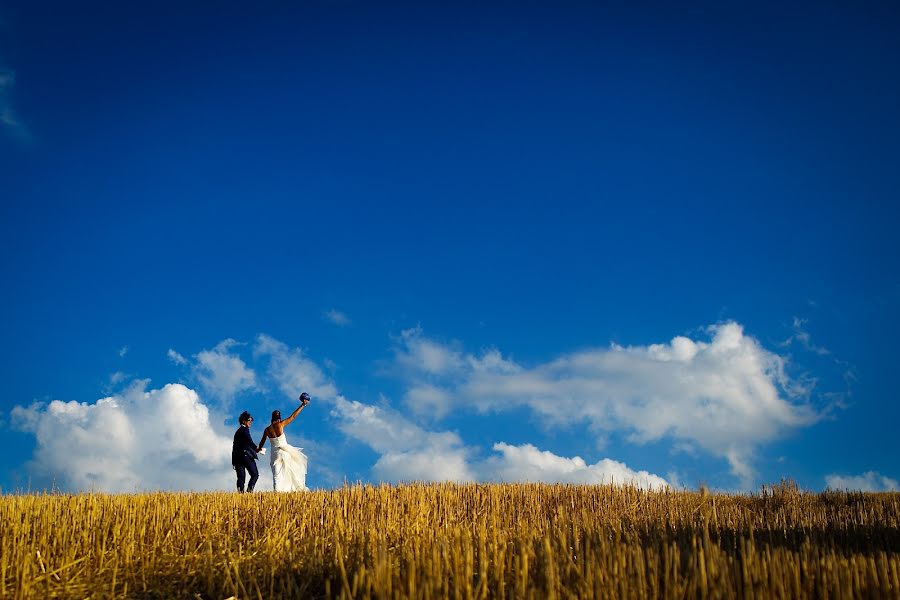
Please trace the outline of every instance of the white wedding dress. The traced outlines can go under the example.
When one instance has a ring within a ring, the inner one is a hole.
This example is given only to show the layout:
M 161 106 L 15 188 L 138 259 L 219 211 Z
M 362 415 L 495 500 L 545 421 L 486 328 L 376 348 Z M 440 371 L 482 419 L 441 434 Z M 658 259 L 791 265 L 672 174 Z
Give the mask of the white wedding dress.
M 274 488 L 276 492 L 308 491 L 305 482 L 307 471 L 308 457 L 301 452 L 302 448 L 293 447 L 287 443 L 284 433 L 275 438 L 270 438 L 272 449 L 270 460 L 273 476 Z

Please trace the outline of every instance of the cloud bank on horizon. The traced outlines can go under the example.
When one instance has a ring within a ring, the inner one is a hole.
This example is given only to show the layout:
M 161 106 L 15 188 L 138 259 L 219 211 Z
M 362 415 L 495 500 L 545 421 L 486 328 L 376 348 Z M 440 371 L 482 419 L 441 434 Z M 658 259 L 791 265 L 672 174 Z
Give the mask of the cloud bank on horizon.
M 551 425 L 562 426 L 575 422 L 586 422 L 596 431 L 625 430 L 634 443 L 645 443 L 667 437 L 701 448 L 728 461 L 732 471 L 747 486 L 756 475 L 752 463 L 754 449 L 791 429 L 811 425 L 821 417 L 808 402 L 812 383 L 788 378 L 785 358 L 763 348 L 755 339 L 745 334 L 740 323 L 730 322 L 708 327 L 709 343 L 678 336 L 669 343 L 627 347 L 617 345 L 568 354 L 531 368 L 522 367 L 491 348 L 478 357 L 426 338 L 419 329 L 404 330 L 395 349 L 396 363 L 411 384 L 404 398 L 411 411 L 444 414 L 453 406 L 464 404 L 481 413 L 507 411 L 525 406 Z
M 34 475 L 67 490 L 89 490 L 127 492 L 141 490 L 200 490 L 227 489 L 231 476 L 223 467 L 230 464 L 231 439 L 213 425 L 209 409 L 195 391 L 180 384 L 168 384 L 159 389 L 146 391 L 147 380 L 134 381 L 123 393 L 100 399 L 93 403 L 55 400 L 48 404 L 34 403 L 27 407 L 15 406 L 11 416 L 21 429 L 35 434 L 37 445 L 28 466 Z
M 13 408 L 13 423 L 36 436 L 36 449 L 27 466 L 35 476 L 72 490 L 130 491 L 160 489 L 232 489 L 234 485 L 230 464 L 230 428 L 218 425 L 236 397 L 251 390 L 277 388 L 287 399 L 304 389 L 326 405 L 334 429 L 350 441 L 361 443 L 376 455 L 368 474 L 373 481 L 516 481 L 632 484 L 644 488 L 662 488 L 675 482 L 607 457 L 591 465 L 578 456 L 560 456 L 531 443 L 512 445 L 501 439 L 485 440 L 490 448 L 467 444 L 457 432 L 438 428 L 451 405 L 473 419 L 524 407 L 553 429 L 584 422 L 600 438 L 611 430 L 625 433 L 629 442 L 639 444 L 660 440 L 691 447 L 727 461 L 733 475 L 747 488 L 754 481 L 754 450 L 789 431 L 814 424 L 821 416 L 809 402 L 812 383 L 788 377 L 785 358 L 765 349 L 736 322 L 727 322 L 705 328 L 708 341 L 679 336 L 666 343 L 627 347 L 617 345 L 565 354 L 543 364 L 524 367 L 492 348 L 476 355 L 426 337 L 420 328 L 404 330 L 397 339 L 388 371 L 401 379 L 405 388 L 401 410 L 386 401 L 376 406 L 345 398 L 322 368 L 301 351 L 266 334 L 256 336 L 250 365 L 239 354 L 244 345 L 229 338 L 189 359 L 170 348 L 169 359 L 184 368 L 197 390 L 179 382 L 148 390 L 148 380 L 136 380 L 121 392 L 90 403 L 57 400 Z M 895 480 L 873 474 L 829 478 L 829 487 L 897 489 Z M 262 464 L 261 489 L 267 489 L 266 464 Z
M 892 492 L 900 491 L 900 485 L 897 480 L 882 475 L 874 471 L 869 471 L 860 475 L 849 475 L 831 474 L 826 477 L 826 484 L 827 488 L 835 490 L 857 490 L 867 492 Z

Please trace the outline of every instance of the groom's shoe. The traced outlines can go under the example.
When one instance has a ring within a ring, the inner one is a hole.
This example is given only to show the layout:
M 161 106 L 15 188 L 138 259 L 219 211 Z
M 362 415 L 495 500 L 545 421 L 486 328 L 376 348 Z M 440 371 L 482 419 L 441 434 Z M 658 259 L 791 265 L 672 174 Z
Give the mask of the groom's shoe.
M 244 493 L 244 489 L 243 488 L 239 488 L 237 489 L 238 493 Z
M 254 489 L 253 487 L 248 487 L 247 489 L 247 493 L 253 493 Z

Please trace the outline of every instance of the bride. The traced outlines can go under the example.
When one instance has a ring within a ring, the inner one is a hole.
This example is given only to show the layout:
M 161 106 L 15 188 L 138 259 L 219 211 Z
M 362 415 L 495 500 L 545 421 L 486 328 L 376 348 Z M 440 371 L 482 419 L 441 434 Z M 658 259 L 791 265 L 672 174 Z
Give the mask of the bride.
M 302 404 L 286 419 L 281 419 L 281 413 L 277 410 L 273 411 L 271 423 L 265 430 L 257 448 L 257 452 L 262 452 L 266 439 L 272 439 L 272 451 L 270 457 L 270 463 L 272 470 L 275 491 L 307 491 L 305 480 L 307 472 L 307 456 L 301 452 L 302 448 L 297 448 L 288 444 L 284 432 L 284 427 L 292 422 L 310 401 L 310 395 L 304 392 L 299 398 Z

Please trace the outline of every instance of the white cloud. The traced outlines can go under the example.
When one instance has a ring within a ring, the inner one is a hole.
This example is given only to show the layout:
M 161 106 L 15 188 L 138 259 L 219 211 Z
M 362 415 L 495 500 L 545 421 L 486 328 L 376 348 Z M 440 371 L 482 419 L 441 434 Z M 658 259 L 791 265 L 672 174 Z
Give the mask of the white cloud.
M 838 490 L 857 490 L 867 492 L 900 491 L 900 487 L 897 480 L 889 478 L 873 471 L 869 471 L 861 475 L 846 475 L 832 474 L 825 477 L 827 488 Z
M 473 481 L 474 477 L 466 462 L 469 453 L 456 433 L 448 432 L 428 432 L 391 410 L 344 399 L 339 395 L 335 400 L 332 416 L 338 419 L 338 427 L 343 433 L 368 445 L 380 455 L 372 470 L 374 476 L 381 481 Z
M 820 416 L 803 401 L 809 390 L 786 375 L 786 359 L 765 349 L 734 322 L 709 327 L 705 340 L 679 336 L 668 343 L 631 347 L 616 346 L 569 353 L 533 367 L 521 366 L 492 347 L 476 355 L 466 353 L 457 345 L 426 339 L 420 328 L 404 331 L 396 341 L 394 370 L 408 378 L 404 401 L 419 420 L 433 423 L 451 408 L 487 413 L 526 409 L 550 427 L 586 423 L 601 442 L 613 431 L 626 432 L 635 444 L 668 438 L 673 445 L 722 457 L 746 484 L 754 478 L 753 457 L 758 447 L 788 430 L 813 423 Z M 330 404 L 337 430 L 365 444 L 379 455 L 370 469 L 373 477 L 380 480 L 555 481 L 577 483 L 630 482 L 645 488 L 666 485 L 666 479 L 607 458 L 591 464 L 580 457 L 565 457 L 540 449 L 540 444 L 512 445 L 496 439 L 478 440 L 479 446 L 468 446 L 456 432 L 427 429 L 389 407 L 386 399 L 379 407 L 345 399 L 319 365 L 301 351 L 267 335 L 258 335 L 253 348 L 254 371 L 232 350 L 239 344 L 230 338 L 188 360 L 171 348 L 167 356 L 177 364 L 190 364 L 199 383 L 222 401 L 240 392 L 272 384 L 292 399 L 303 390 Z M 192 390 L 174 383 L 147 393 L 141 383 L 93 404 L 56 401 L 13 410 L 20 428 L 34 433 L 38 441 L 32 464 L 36 472 L 56 477 L 70 487 L 121 490 L 144 488 L 186 489 L 233 488 L 233 473 L 228 467 L 229 433 L 210 426 L 209 410 Z M 897 485 L 883 477 L 880 486 Z
M 446 452 L 442 454 L 418 450 L 420 451 L 392 452 L 382 455 L 372 468 L 373 475 L 380 481 L 446 481 L 463 482 L 472 481 L 473 477 L 463 455 L 457 452 Z
M 125 357 L 127 354 L 129 350 L 129 346 L 126 345 L 119 349 L 118 354 L 121 357 Z
M 450 432 L 436 433 L 427 431 L 390 409 L 348 400 L 339 395 L 335 400 L 332 415 L 340 418 L 339 427 L 343 432 L 367 444 L 375 451 L 384 452 L 425 448 L 440 448 L 444 449 L 461 447 L 462 443 L 458 435 Z
M 604 483 L 631 484 L 643 488 L 662 488 L 668 485 L 664 479 L 645 471 L 635 472 L 622 463 L 607 458 L 588 466 L 581 457 L 567 458 L 539 450 L 533 445 L 512 446 L 501 442 L 494 444 L 493 449 L 499 453 L 484 460 L 476 459 L 477 449 L 465 446 L 457 433 L 425 430 L 393 410 L 346 400 L 338 396 L 331 414 L 338 420 L 338 426 L 345 434 L 366 444 L 380 455 L 372 470 L 377 479 L 388 481 L 520 481 L 600 484 Z
M 170 348 L 167 353 L 167 357 L 173 362 L 178 365 L 184 365 L 188 364 L 188 360 L 176 351 Z
M 337 389 L 315 362 L 305 357 L 299 348 L 292 349 L 282 342 L 268 335 L 260 334 L 254 348 L 254 357 L 268 357 L 270 361 L 268 371 L 268 375 L 274 379 L 283 393 L 292 398 L 296 398 L 302 392 L 307 392 L 315 398 L 329 401 L 337 395 Z
M 411 375 L 409 387 L 404 396 L 407 406 L 418 415 L 438 419 L 446 416 L 454 402 L 453 394 L 442 386 L 447 379 L 460 380 L 474 374 L 491 373 L 515 375 L 523 369 L 511 361 L 504 359 L 497 349 L 486 350 L 480 357 L 465 354 L 454 345 L 446 345 L 424 337 L 421 327 L 402 331 L 398 340 L 399 344 L 394 350 L 396 370 L 405 375 Z
M 542 451 L 530 444 L 515 446 L 504 443 L 496 443 L 492 448 L 501 455 L 488 458 L 480 467 L 484 478 L 509 482 L 517 481 L 584 484 L 627 484 L 646 489 L 660 489 L 668 487 L 667 480 L 644 471 L 633 471 L 624 464 L 610 459 L 603 459 L 589 466 L 581 457 L 565 458 L 547 451 Z
M 421 384 L 408 390 L 404 397 L 405 403 L 418 415 L 430 415 L 432 418 L 439 419 L 446 416 L 452 400 L 449 393 L 445 390 L 435 386 L 427 384 Z
M 169 384 L 160 389 L 145 391 L 147 381 L 137 381 L 121 394 L 103 398 L 93 403 L 54 400 L 48 404 L 35 403 L 28 407 L 16 406 L 12 411 L 13 422 L 21 429 L 35 434 L 36 446 L 29 468 L 40 481 L 53 482 L 68 490 L 93 490 L 111 492 L 127 492 L 140 490 L 233 489 L 235 476 L 230 467 L 231 439 L 227 432 L 218 432 L 212 425 L 208 408 L 194 391 L 180 384 Z
M 346 326 L 352 323 L 348 316 L 344 313 L 335 309 L 330 309 L 324 313 L 323 317 L 335 325 L 342 326 Z
M 11 413 L 20 429 L 34 433 L 37 443 L 30 467 L 36 476 L 74 490 L 132 491 L 146 489 L 234 489 L 234 473 L 230 469 L 230 430 L 212 423 L 222 423 L 221 414 L 210 419 L 210 411 L 195 391 L 180 384 L 169 384 L 158 390 L 145 391 L 147 381 L 136 381 L 124 391 L 91 404 L 59 401 L 16 408 Z M 481 447 L 467 446 L 456 432 L 425 429 L 389 407 L 385 397 L 379 407 L 349 400 L 338 394 L 335 385 L 310 358 L 270 336 L 260 335 L 253 350 L 255 359 L 268 361 L 267 375 L 289 396 L 305 390 L 331 404 L 331 415 L 339 432 L 370 447 L 378 456 L 371 468 L 372 478 L 384 481 L 491 481 L 632 482 L 645 488 L 665 484 L 663 479 L 649 473 L 633 471 L 621 463 L 606 459 L 589 466 L 580 457 L 568 458 L 541 451 L 533 445 L 514 446 L 500 442 L 487 459 L 479 458 Z M 254 373 L 236 356 L 228 351 L 238 343 L 230 339 L 197 354 L 192 369 L 203 384 L 221 397 L 256 384 Z M 436 365 L 454 364 L 453 369 L 482 373 L 515 373 L 521 369 L 492 350 L 477 358 L 460 355 L 448 363 L 439 344 L 422 344 L 425 369 L 435 370 Z M 324 476 L 332 482 L 340 481 L 340 465 L 324 457 L 322 465 Z M 327 449 L 328 443 L 299 437 L 300 444 Z M 178 364 L 189 362 L 172 349 L 168 356 Z M 267 489 L 270 479 L 262 473 L 259 489 Z M 110 382 L 121 383 L 126 375 L 116 372 Z M 443 401 L 439 394 L 428 401 L 439 406 Z
M 239 343 L 232 339 L 225 339 L 212 349 L 202 351 L 195 356 L 197 362 L 193 369 L 196 377 L 205 390 L 228 406 L 238 393 L 256 388 L 256 376 L 254 371 L 238 356 L 228 351 Z
M 793 428 L 809 425 L 820 417 L 804 400 L 810 391 L 807 384 L 790 379 L 786 373 L 786 359 L 765 349 L 737 323 L 729 322 L 706 328 L 711 340 L 693 340 L 679 335 L 669 343 L 627 347 L 615 345 L 568 354 L 527 369 L 491 350 L 476 357 L 425 338 L 420 328 L 403 331 L 395 352 L 397 369 L 407 378 L 408 388 L 405 398 L 414 411 L 428 410 L 441 415 L 452 407 L 468 407 L 482 412 L 514 410 L 525 405 L 550 427 L 586 422 L 599 433 L 624 429 L 635 444 L 665 439 L 690 443 L 726 460 L 745 487 L 754 487 L 753 455 L 759 446 Z
M 395 350 L 396 361 L 400 366 L 425 375 L 446 375 L 460 372 L 467 364 L 461 352 L 424 337 L 421 328 L 417 328 L 402 331 L 400 337 L 401 347 Z

